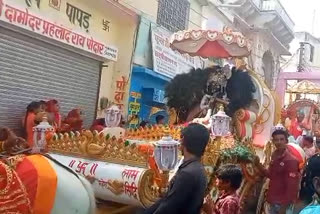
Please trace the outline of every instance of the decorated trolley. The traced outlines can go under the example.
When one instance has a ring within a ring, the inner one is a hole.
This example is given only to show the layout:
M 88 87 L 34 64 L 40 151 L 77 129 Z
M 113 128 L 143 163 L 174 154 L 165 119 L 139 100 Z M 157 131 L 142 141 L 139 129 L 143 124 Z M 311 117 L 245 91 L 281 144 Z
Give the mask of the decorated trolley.
M 245 178 L 239 192 L 241 200 L 241 208 L 244 214 L 250 205 L 244 203 L 252 200 L 245 200 L 250 197 L 257 199 L 257 195 L 251 195 L 258 187 L 259 175 L 252 161 L 255 154 L 265 157 L 266 167 L 270 158 L 272 149 L 270 144 L 264 144 L 269 141 L 271 129 L 281 116 L 276 112 L 277 107 L 274 95 L 259 77 L 247 67 L 246 61 L 238 58 L 250 55 L 250 42 L 239 33 L 226 28 L 223 32 L 213 31 L 196 31 L 180 32 L 173 35 L 172 48 L 182 53 L 204 57 L 234 58 L 233 63 L 234 68 L 228 66 L 194 70 L 187 74 L 182 74 L 173 79 L 167 89 L 168 105 L 175 113 L 179 125 L 165 126 L 153 126 L 135 129 L 124 129 L 119 127 L 121 116 L 121 112 L 116 105 L 107 110 L 105 119 L 107 127 L 101 132 L 85 130 L 73 132 L 54 133 L 45 121 L 35 128 L 35 143 L 33 152 L 48 152 L 50 157 L 77 173 L 81 177 L 85 177 L 90 180 L 96 197 L 103 200 L 138 207 L 147 207 L 151 205 L 165 192 L 169 182 L 182 160 L 178 150 L 181 131 L 186 123 L 194 122 L 203 124 L 210 130 L 212 135 L 202 160 L 206 170 L 209 182 L 208 193 L 215 197 L 217 192 L 214 182 L 216 169 L 223 163 L 236 163 L 240 165 L 243 171 Z M 193 96 L 190 100 L 186 100 L 174 93 L 177 87 L 182 91 Z M 8 139 L 4 137 L 2 143 L 5 151 Z M 194 79 L 198 75 L 203 75 L 207 78 Z M 189 101 L 193 105 L 187 105 Z
M 211 131 L 212 136 L 202 159 L 209 181 L 208 194 L 217 195 L 214 179 L 216 170 L 222 163 L 237 163 L 242 167 L 245 177 L 243 184 L 239 191 L 241 198 L 241 208 L 244 213 L 249 206 L 246 202 L 248 197 L 257 198 L 257 195 L 250 195 L 260 177 L 251 161 L 257 150 L 262 157 L 265 143 L 269 140 L 271 129 L 279 115 L 275 113 L 277 108 L 274 95 L 257 75 L 247 67 L 245 61 L 237 58 L 233 62 L 235 68 L 231 69 L 229 66 L 208 68 L 201 71 L 207 78 L 200 82 L 192 81 L 201 87 L 201 92 L 197 94 L 192 106 L 176 105 L 174 101 L 189 102 L 167 90 L 168 105 L 175 114 L 177 119 L 175 122 L 183 125 L 167 126 L 153 126 L 135 129 L 123 129 L 116 127 L 119 123 L 120 113 L 116 107 L 106 113 L 106 119 L 107 128 L 100 133 L 86 130 L 79 132 L 54 134 L 47 142 L 47 147 L 51 156 L 81 175 L 91 178 L 96 197 L 105 200 L 133 206 L 149 207 L 165 192 L 169 181 L 177 169 L 182 159 L 178 152 L 180 133 L 186 123 L 195 122 L 205 125 Z M 223 32 L 209 31 L 199 31 L 181 32 L 173 35 L 172 48 L 180 52 L 205 57 L 216 57 L 223 58 L 248 56 L 250 52 L 250 42 L 239 33 L 226 28 Z M 178 76 L 170 84 L 168 90 L 179 86 Z M 265 150 L 266 164 L 272 152 L 267 149 Z M 240 81 L 247 81 L 247 87 L 242 87 L 236 83 Z M 165 155 L 169 162 L 159 157 Z M 193 90 L 192 85 L 188 85 L 189 89 Z M 243 95 L 247 95 L 244 103 Z M 191 81 L 187 76 L 185 81 Z M 235 105 L 240 101 L 241 105 Z
M 282 109 L 281 116 L 282 123 L 286 126 L 293 138 L 296 140 L 298 136 L 303 135 L 312 134 L 318 137 L 320 132 L 319 120 L 320 116 L 319 102 L 317 97 L 320 92 L 320 86 L 312 82 L 306 80 L 302 80 L 286 90 L 286 92 L 289 97 L 289 103 L 286 107 Z

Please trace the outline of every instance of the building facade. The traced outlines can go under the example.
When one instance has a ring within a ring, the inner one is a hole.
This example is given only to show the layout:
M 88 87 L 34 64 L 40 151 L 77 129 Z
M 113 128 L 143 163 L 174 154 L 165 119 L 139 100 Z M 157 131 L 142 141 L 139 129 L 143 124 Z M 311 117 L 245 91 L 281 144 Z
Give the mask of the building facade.
M 124 107 L 128 89 L 127 85 L 130 73 L 131 62 L 138 20 L 136 13 L 113 1 L 96 1 L 93 6 L 84 0 L 50 0 L 46 1 L 38 0 L 0 0 L 0 121 L 0 125 L 7 126 L 19 132 L 21 125 L 21 119 L 24 115 L 28 104 L 32 101 L 55 99 L 60 103 L 61 111 L 64 115 L 74 108 L 81 108 L 85 114 L 85 126 L 89 127 L 97 114 L 99 98 L 106 97 Z
M 159 64 L 157 64 L 157 48 L 163 50 L 163 48 L 153 44 L 157 41 L 152 39 L 156 23 L 158 31 L 162 31 L 161 35 L 169 38 L 171 34 L 179 30 L 202 29 L 212 29 L 222 31 L 223 27 L 227 26 L 241 32 L 252 41 L 253 46 L 252 53 L 248 60 L 249 66 L 253 68 L 258 75 L 262 78 L 271 89 L 275 89 L 275 82 L 280 69 L 280 57 L 284 55 L 290 55 L 289 49 L 289 45 L 294 37 L 293 29 L 294 24 L 279 1 L 275 0 L 270 1 L 256 0 L 226 0 L 222 1 L 218 0 L 175 0 L 171 1 L 167 0 L 159 0 L 157 5 L 153 4 L 141 6 L 137 13 L 142 16 L 141 17 L 136 46 L 133 63 L 135 67 L 133 69 L 130 90 L 135 96 L 138 91 L 137 85 L 149 85 L 140 78 L 136 78 L 137 71 L 141 77 L 141 67 L 149 69 L 148 73 L 156 72 L 156 76 L 161 75 L 165 77 L 161 79 L 162 87 L 157 92 L 164 90 L 166 81 L 168 81 L 176 74 L 173 69 L 167 66 L 167 70 L 159 70 Z M 144 111 L 142 106 L 133 103 L 140 99 L 142 103 L 144 103 L 142 94 L 140 89 L 139 99 L 133 97 L 129 98 L 129 107 L 128 111 L 131 115 L 140 112 L 140 120 L 149 120 L 150 113 L 158 112 L 159 104 L 150 105 L 148 111 Z M 173 75 L 167 76 L 168 72 L 173 72 Z M 129 1 L 133 5 L 135 1 Z M 164 46 L 166 46 L 166 40 L 164 40 Z M 159 43 L 159 36 L 157 35 L 157 39 Z M 168 61 L 161 64 L 168 64 Z M 137 119 L 134 124 L 138 123 Z
M 182 55 L 171 50 L 169 46 L 170 37 L 175 31 L 190 29 L 202 29 L 205 24 L 207 19 L 203 14 L 207 1 L 191 0 L 159 0 L 156 10 L 151 3 L 150 7 L 142 6 L 139 11 L 141 16 L 140 24 L 137 39 L 136 47 L 133 61 L 134 65 L 132 72 L 128 113 L 129 117 L 135 115 L 139 117 L 131 121 L 131 128 L 136 126 L 142 121 L 146 121 L 154 125 L 156 116 L 160 114 L 164 116 L 167 122 L 169 119 L 169 110 L 166 108 L 164 96 L 165 87 L 174 76 L 180 73 L 189 71 L 192 68 L 204 68 L 208 61 L 196 57 L 194 58 L 187 55 Z M 157 13 L 148 13 L 148 11 L 156 11 Z
M 283 72 L 315 72 L 320 71 L 320 39 L 307 32 L 296 32 L 294 40 L 290 43 L 290 51 L 292 55 L 291 57 L 287 57 L 285 62 L 284 62 L 282 68 Z
M 252 41 L 253 46 L 251 55 L 248 60 L 249 66 L 253 68 L 258 75 L 263 79 L 269 88 L 275 89 L 276 80 L 280 70 L 280 63 L 282 56 L 292 55 L 289 50 L 289 45 L 294 38 L 294 23 L 284 8 L 278 0 L 209 0 L 190 0 L 189 22 L 187 29 L 213 29 L 222 31 L 223 27 L 227 26 L 239 31 Z
M 258 75 L 265 80 L 265 82 L 269 88 L 274 89 L 275 87 L 275 81 L 280 70 L 280 62 L 281 56 L 290 55 L 289 46 L 294 37 L 294 31 L 293 33 L 294 24 L 284 8 L 278 0 L 270 0 L 266 1 L 262 0 L 213 0 L 209 1 L 195 1 L 202 9 L 197 11 L 202 17 L 201 27 L 204 29 L 216 29 L 221 30 L 223 26 L 228 26 L 238 31 L 251 40 L 253 45 L 251 54 L 248 60 L 249 66 L 253 68 Z
M 169 30 L 143 16 L 141 16 L 137 39 L 136 47 L 134 56 L 132 73 L 131 77 L 129 106 L 128 111 L 131 128 L 139 125 L 140 122 L 145 121 L 152 124 L 156 123 L 156 119 L 157 115 L 161 115 L 165 117 L 165 121 L 168 122 L 169 118 L 168 108 L 166 110 L 165 91 L 165 87 L 173 77 L 181 73 L 189 71 L 192 68 L 203 68 L 206 62 L 198 57 L 191 57 L 188 55 L 182 55 L 174 51 L 170 47 L 170 37 L 172 32 Z M 133 120 L 131 120 L 134 115 L 139 116 Z M 169 24 L 173 26 L 176 26 L 173 24 Z
M 291 101 L 296 99 L 298 97 L 294 94 L 290 94 L 284 92 L 294 85 L 299 81 L 304 80 L 308 80 L 313 82 L 319 84 L 320 64 L 320 40 L 311 34 L 307 32 L 296 32 L 294 40 L 290 43 L 290 51 L 293 56 L 286 57 L 281 67 L 282 72 L 277 82 L 277 92 L 280 96 L 281 100 L 284 105 L 288 105 Z M 306 94 L 308 95 L 303 95 L 303 97 L 311 100 L 318 101 L 320 97 L 316 94 Z

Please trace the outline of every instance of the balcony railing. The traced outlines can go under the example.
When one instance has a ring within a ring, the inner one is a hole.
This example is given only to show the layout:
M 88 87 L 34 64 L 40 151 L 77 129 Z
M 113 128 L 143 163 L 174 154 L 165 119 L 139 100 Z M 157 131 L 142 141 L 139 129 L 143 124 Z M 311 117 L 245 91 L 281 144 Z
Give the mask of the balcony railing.
M 273 12 L 277 13 L 286 24 L 291 31 L 295 30 L 294 29 L 294 23 L 279 0 L 250 0 L 251 3 L 255 5 L 256 8 L 263 12 Z M 240 4 L 236 2 L 239 2 L 238 0 L 223 0 L 223 3 L 226 4 Z M 240 2 L 244 2 L 249 2 L 249 0 L 244 0 Z M 210 0 L 213 2 L 214 0 Z M 217 0 L 215 0 L 215 1 L 219 1 Z
M 274 11 L 278 13 L 279 15 L 287 25 L 293 32 L 294 29 L 294 23 L 290 17 L 287 13 L 285 9 L 282 4 L 281 4 L 279 0 L 266 0 L 259 3 L 261 5 L 260 8 L 263 11 Z M 258 2 L 260 0 L 253 0 L 254 2 Z

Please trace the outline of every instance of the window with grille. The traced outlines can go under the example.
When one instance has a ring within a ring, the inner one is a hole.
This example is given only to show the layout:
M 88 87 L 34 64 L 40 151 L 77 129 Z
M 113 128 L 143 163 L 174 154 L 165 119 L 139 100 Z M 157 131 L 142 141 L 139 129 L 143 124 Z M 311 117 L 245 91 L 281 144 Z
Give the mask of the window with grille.
M 186 29 L 188 25 L 189 17 L 190 4 L 188 0 L 159 0 L 158 10 L 157 23 L 163 26 L 172 32 L 175 32 L 180 30 L 184 30 Z
M 310 56 L 309 61 L 312 62 L 314 61 L 314 46 L 312 45 L 310 45 Z

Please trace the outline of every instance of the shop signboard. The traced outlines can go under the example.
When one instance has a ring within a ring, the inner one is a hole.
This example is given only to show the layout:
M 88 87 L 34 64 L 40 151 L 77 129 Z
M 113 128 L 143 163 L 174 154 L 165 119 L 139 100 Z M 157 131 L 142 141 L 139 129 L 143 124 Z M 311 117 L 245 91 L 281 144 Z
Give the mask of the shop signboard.
M 170 78 L 172 78 L 179 74 L 188 72 L 191 68 L 205 68 L 205 60 L 199 57 L 192 57 L 187 54 L 182 55 L 176 51 L 173 51 L 170 47 L 170 34 L 165 29 L 158 27 L 152 27 L 151 31 L 153 60 L 153 69 L 154 71 Z
M 0 0 L 0 21 L 17 26 L 49 38 L 83 50 L 99 56 L 105 59 L 117 61 L 118 53 L 118 49 L 111 45 L 102 42 L 89 33 L 89 21 L 92 15 L 68 3 L 62 6 L 66 7 L 66 14 L 56 11 L 51 11 L 51 14 L 58 14 L 54 17 L 59 17 L 65 15 L 65 19 L 69 19 L 73 25 L 78 24 L 79 29 L 75 28 L 72 29 L 64 24 L 66 23 L 62 21 L 61 22 L 52 19 L 40 10 L 40 1 L 36 1 L 38 8 L 32 8 L 32 1 L 27 1 L 23 4 L 25 1 Z M 85 32 L 81 32 L 80 28 L 85 30 Z

